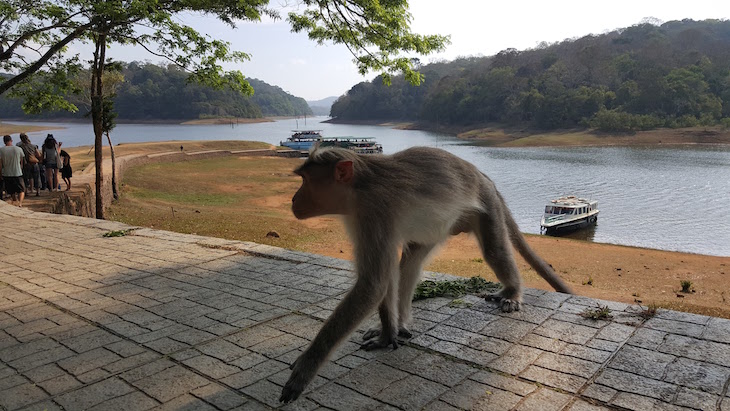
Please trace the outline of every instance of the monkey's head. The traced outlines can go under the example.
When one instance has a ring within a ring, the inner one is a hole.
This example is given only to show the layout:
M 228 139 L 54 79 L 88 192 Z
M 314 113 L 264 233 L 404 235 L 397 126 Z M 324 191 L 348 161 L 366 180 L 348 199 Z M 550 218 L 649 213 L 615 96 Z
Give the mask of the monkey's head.
M 303 219 L 330 214 L 336 214 L 345 215 L 350 213 L 354 193 L 352 187 L 355 176 L 355 170 L 354 163 L 358 160 L 353 152 L 343 149 L 316 149 L 310 153 L 309 157 L 302 165 L 295 169 L 294 173 L 302 177 L 302 184 L 292 199 L 292 212 L 297 219 Z

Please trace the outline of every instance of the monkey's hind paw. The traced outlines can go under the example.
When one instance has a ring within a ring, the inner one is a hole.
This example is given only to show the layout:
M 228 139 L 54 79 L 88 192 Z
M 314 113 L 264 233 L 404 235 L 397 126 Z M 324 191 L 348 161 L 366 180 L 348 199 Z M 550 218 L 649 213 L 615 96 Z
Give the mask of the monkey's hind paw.
M 502 312 L 509 313 L 513 312 L 520 311 L 521 307 L 521 303 L 519 301 L 505 298 L 499 302 L 500 308 Z
M 510 298 L 506 298 L 499 292 L 495 293 L 482 295 L 487 300 L 496 301 L 498 304 L 502 312 L 511 313 L 511 312 L 520 311 L 521 307 L 521 302 L 517 299 Z
M 372 339 L 381 335 L 381 329 L 376 327 L 377 328 L 372 328 L 363 334 L 362 341 L 367 341 Z M 399 327 L 398 337 L 406 339 L 410 339 L 412 337 L 412 333 L 404 326 Z

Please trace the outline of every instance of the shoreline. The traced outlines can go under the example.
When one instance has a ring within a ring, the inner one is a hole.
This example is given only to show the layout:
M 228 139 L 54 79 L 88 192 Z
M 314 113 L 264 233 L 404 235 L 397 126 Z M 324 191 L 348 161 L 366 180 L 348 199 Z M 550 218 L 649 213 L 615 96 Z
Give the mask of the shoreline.
M 480 145 L 492 147 L 578 147 L 659 146 L 692 145 L 730 145 L 730 130 L 719 126 L 682 128 L 674 129 L 665 128 L 627 133 L 615 133 L 601 132 L 590 129 L 569 129 L 546 131 L 498 125 L 444 126 L 427 123 L 409 121 L 375 120 L 364 120 L 340 121 L 336 119 L 329 119 L 324 122 L 335 124 L 372 125 L 408 130 L 420 130 L 446 134 Z

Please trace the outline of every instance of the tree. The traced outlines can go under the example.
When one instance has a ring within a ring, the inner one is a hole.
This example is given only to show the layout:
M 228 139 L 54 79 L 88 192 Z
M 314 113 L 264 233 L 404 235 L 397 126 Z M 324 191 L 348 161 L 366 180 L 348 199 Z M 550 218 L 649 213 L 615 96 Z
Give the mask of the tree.
M 121 71 L 123 67 L 121 63 L 108 61 L 105 66 L 109 69 L 104 73 L 102 85 L 103 89 L 102 111 L 101 115 L 102 121 L 102 130 L 106 137 L 110 150 L 112 166 L 112 192 L 114 200 L 118 200 L 118 186 L 116 176 L 116 160 L 114 146 L 111 139 L 110 132 L 116 125 L 116 121 L 117 114 L 114 109 L 114 100 L 118 88 L 124 80 L 124 76 Z M 79 91 L 72 100 L 77 104 L 85 107 L 87 111 L 86 116 L 91 116 L 92 96 L 92 72 L 89 70 L 81 73 L 73 80 L 76 86 Z
M 265 15 L 279 19 L 279 12 L 268 7 L 268 0 L 0 0 L 0 70 L 16 73 L 0 81 L 0 95 L 19 86 L 25 99 L 35 103 L 28 109 L 40 111 L 51 108 L 77 109 L 59 95 L 72 89 L 68 74 L 79 69 L 78 57 L 65 55 L 65 47 L 74 41 L 91 41 L 95 45 L 91 70 L 91 113 L 95 136 L 96 196 L 96 218 L 103 218 L 102 180 L 103 84 L 107 46 L 112 43 L 140 45 L 153 54 L 167 59 L 190 73 L 189 80 L 217 88 L 228 87 L 241 93 L 252 94 L 254 90 L 239 71 L 224 71 L 219 63 L 228 61 L 239 62 L 250 58 L 246 53 L 231 50 L 229 43 L 205 37 L 192 28 L 180 23 L 176 16 L 182 13 L 197 13 L 212 15 L 234 28 L 237 21 L 258 21 Z M 373 70 L 382 71 L 384 81 L 389 81 L 391 73 L 402 73 L 415 85 L 421 81 L 421 75 L 413 70 L 410 58 L 400 56 L 401 52 L 429 53 L 443 48 L 449 38 L 436 35 L 426 36 L 411 34 L 407 0 L 363 0 L 355 2 L 336 0 L 302 0 L 305 7 L 301 13 L 289 12 L 288 19 L 294 31 L 308 33 L 310 38 L 320 43 L 327 41 L 345 45 L 351 52 L 361 73 Z M 42 76 L 46 77 L 44 82 L 33 81 Z

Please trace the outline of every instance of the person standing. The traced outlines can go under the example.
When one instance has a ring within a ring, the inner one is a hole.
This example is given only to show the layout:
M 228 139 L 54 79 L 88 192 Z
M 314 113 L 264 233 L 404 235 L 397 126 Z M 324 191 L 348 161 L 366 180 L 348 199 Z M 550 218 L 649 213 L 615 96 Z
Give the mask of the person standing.
M 59 183 L 58 181 L 59 157 L 58 148 L 59 146 L 54 138 L 53 134 L 48 134 L 43 144 L 42 151 L 43 163 L 45 167 L 46 179 L 46 184 L 49 191 L 57 191 Z
M 34 187 L 38 197 L 41 188 L 40 179 L 40 173 L 39 162 L 42 156 L 38 149 L 38 146 L 33 144 L 25 133 L 20 133 L 20 142 L 16 145 L 23 149 L 25 156 L 25 161 L 23 173 L 26 189 L 30 191 L 30 192 L 25 193 L 29 195 L 33 190 Z
M 22 148 L 13 145 L 12 138 L 10 135 L 4 135 L 3 140 L 5 146 L 0 148 L 0 173 L 4 182 L 5 189 L 11 196 L 13 202 L 17 201 L 18 207 L 22 207 L 22 203 L 25 196 L 25 187 L 23 179 L 23 167 L 25 154 Z
M 71 156 L 64 150 L 60 150 L 60 156 L 62 160 L 63 165 L 61 169 L 62 180 L 66 183 L 66 191 L 69 191 L 71 187 L 72 170 L 70 162 Z

